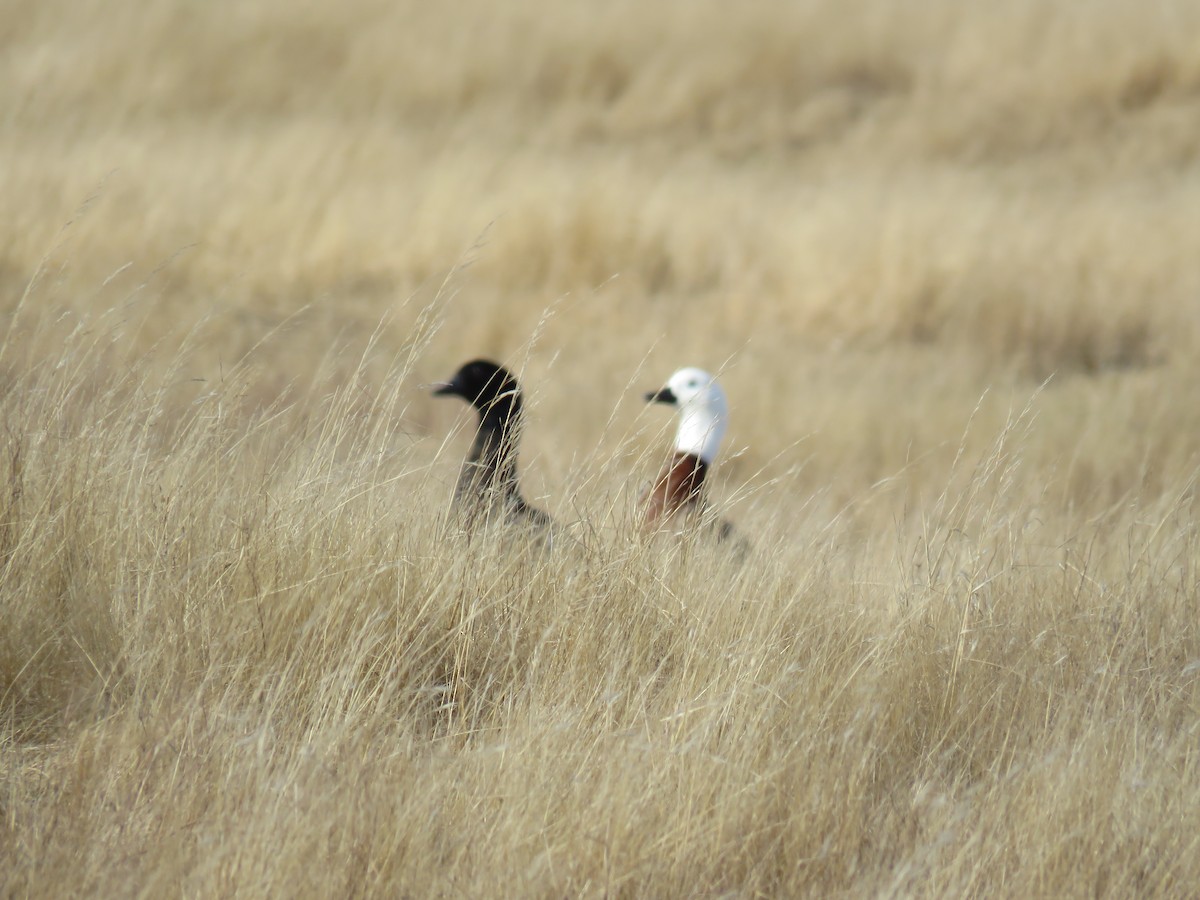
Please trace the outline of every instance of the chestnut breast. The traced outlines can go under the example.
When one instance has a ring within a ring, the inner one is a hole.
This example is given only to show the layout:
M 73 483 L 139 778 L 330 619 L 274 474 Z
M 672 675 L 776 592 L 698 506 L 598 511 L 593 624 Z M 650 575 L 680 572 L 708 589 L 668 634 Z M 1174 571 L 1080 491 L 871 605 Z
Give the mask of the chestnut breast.
M 657 527 L 661 522 L 674 516 L 680 509 L 700 504 L 703 498 L 703 485 L 709 466 L 695 454 L 676 451 L 656 481 L 646 506 L 643 528 L 650 529 Z

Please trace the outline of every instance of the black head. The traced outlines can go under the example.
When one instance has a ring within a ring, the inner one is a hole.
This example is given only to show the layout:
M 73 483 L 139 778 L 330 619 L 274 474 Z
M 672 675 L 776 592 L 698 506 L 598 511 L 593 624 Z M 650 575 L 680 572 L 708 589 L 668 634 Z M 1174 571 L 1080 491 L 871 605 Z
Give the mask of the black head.
M 508 409 L 519 405 L 519 387 L 517 381 L 507 369 L 491 361 L 479 359 L 463 364 L 449 381 L 435 384 L 433 394 L 440 396 L 460 396 L 482 413 L 495 409 Z

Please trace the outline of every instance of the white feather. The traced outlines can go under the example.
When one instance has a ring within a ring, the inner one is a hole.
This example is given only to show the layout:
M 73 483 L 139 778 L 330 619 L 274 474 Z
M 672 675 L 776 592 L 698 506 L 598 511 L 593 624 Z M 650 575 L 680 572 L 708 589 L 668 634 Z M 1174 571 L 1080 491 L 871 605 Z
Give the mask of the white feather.
M 725 395 L 721 387 L 710 374 L 697 368 L 686 368 L 675 372 L 667 382 L 667 386 L 675 397 L 680 410 L 681 418 L 675 441 L 675 449 L 680 452 L 694 454 L 707 464 L 713 464 L 728 424 L 728 409 Z

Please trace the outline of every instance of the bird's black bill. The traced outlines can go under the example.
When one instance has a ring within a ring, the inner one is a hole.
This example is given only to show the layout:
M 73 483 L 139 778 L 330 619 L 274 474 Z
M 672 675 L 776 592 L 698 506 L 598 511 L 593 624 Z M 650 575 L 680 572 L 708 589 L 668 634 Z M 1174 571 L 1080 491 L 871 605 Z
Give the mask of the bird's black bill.
M 656 391 L 646 393 L 645 398 L 647 403 L 654 403 L 656 402 L 670 404 L 675 404 L 678 402 L 676 397 L 668 386 Z
M 453 381 L 448 382 L 439 382 L 432 385 L 433 389 L 432 394 L 438 396 L 457 395 L 461 393 L 457 384 Z

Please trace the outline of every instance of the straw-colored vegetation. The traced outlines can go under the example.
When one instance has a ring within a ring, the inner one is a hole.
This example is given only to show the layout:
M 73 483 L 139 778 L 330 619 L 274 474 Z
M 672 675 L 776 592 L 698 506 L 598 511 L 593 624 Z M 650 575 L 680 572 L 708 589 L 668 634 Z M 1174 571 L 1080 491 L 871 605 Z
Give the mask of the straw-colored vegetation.
M 1200 5 L 1192 0 L 925 0 L 511 2 L 9 0 L 0 19 L 0 888 L 2 896 L 1196 896 L 1200 886 L 1200 185 Z M 521 371 L 528 394 L 523 490 L 572 537 L 546 553 L 494 533 L 460 535 L 442 519 L 472 422 L 465 405 L 420 388 L 473 356 L 494 356 Z M 633 526 L 637 492 L 659 464 L 672 424 L 639 398 L 682 364 L 720 370 L 734 417 L 713 494 L 754 547 L 742 566 L 703 540 L 641 539 Z

